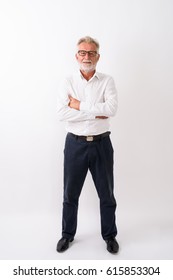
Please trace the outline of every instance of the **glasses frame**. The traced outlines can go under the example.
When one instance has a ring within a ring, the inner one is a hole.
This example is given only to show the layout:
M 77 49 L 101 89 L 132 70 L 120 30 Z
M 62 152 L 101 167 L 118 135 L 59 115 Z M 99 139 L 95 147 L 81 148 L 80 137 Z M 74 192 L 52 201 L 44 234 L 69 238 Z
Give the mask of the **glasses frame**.
M 78 50 L 78 55 L 83 57 L 87 56 L 85 55 L 88 54 L 88 56 L 92 57 L 96 57 L 98 54 L 98 52 L 96 51 L 92 51 Z M 81 54 L 82 51 L 84 54 Z

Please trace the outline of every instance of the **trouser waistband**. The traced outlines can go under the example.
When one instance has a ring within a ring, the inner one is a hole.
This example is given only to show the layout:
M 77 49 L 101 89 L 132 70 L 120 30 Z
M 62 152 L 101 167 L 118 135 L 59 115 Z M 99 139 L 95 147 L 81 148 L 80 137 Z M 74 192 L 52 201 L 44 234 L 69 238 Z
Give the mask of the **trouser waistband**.
M 97 135 L 82 136 L 81 136 L 73 134 L 74 133 L 69 133 L 69 134 L 77 139 L 79 139 L 89 142 L 96 141 L 101 139 L 110 135 L 110 131 Z

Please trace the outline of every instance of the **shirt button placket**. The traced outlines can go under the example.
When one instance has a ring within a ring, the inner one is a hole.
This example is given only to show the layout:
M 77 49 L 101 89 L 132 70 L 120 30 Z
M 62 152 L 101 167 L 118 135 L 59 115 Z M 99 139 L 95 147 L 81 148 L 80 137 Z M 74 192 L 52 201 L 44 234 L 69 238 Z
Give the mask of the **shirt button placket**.
M 90 98 L 89 94 L 90 94 L 89 86 L 88 82 L 85 87 L 84 94 L 85 92 L 85 102 L 89 102 Z M 89 125 L 90 123 L 88 119 L 86 122 L 86 134 L 89 134 L 88 130 L 89 132 Z

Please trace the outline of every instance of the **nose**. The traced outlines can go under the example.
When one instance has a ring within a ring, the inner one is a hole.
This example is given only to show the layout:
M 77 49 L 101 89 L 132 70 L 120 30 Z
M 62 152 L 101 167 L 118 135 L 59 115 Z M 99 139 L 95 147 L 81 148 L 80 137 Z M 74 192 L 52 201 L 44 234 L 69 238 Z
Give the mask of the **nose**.
M 86 53 L 85 55 L 85 59 L 86 57 L 88 60 L 89 56 L 89 53 Z

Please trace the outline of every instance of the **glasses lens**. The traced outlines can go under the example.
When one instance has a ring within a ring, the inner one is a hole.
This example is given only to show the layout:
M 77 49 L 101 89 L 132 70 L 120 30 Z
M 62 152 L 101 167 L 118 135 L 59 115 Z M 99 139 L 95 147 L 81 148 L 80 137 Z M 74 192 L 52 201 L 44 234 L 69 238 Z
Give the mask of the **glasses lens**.
M 97 55 L 97 52 L 95 51 L 90 51 L 88 52 L 89 56 L 93 57 Z
M 87 52 L 82 50 L 79 50 L 78 53 L 80 56 L 85 56 Z

